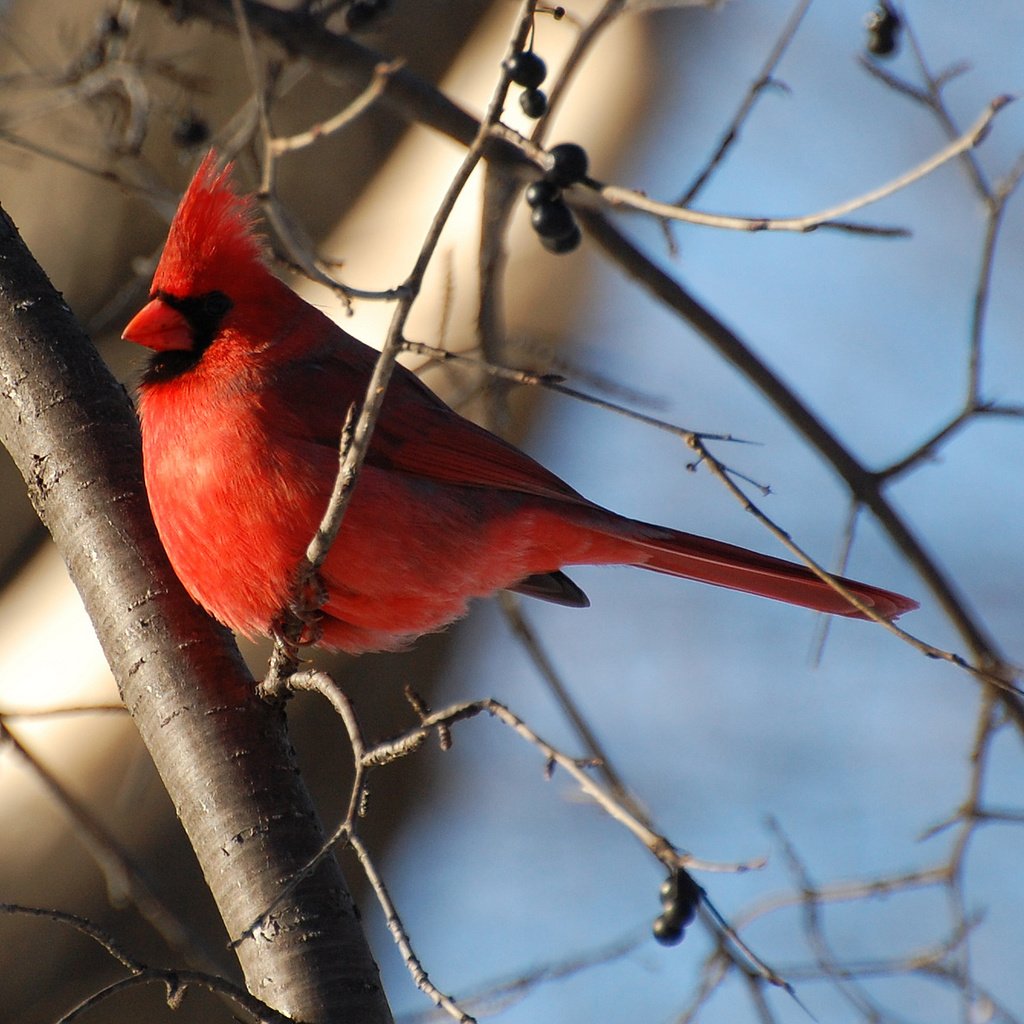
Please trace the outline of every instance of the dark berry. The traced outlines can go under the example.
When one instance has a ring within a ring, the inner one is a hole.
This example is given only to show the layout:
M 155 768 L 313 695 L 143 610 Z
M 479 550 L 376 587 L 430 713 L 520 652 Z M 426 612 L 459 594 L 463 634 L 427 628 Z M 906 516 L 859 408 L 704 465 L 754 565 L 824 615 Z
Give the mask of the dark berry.
M 200 146 L 207 142 L 210 136 L 209 124 L 203 119 L 195 114 L 190 114 L 178 120 L 173 131 L 173 140 L 176 145 L 185 148 L 192 148 Z
M 663 945 L 676 945 L 682 940 L 684 932 L 683 926 L 664 914 L 655 919 L 652 928 L 655 939 Z
M 546 203 L 553 203 L 561 198 L 561 190 L 555 185 L 548 181 L 541 179 L 530 184 L 525 191 L 525 200 L 528 206 L 534 208 Z
M 667 901 L 663 903 L 663 916 L 677 923 L 681 928 L 685 928 L 695 919 L 696 913 L 696 904 Z
M 533 119 L 537 119 L 545 114 L 548 106 L 546 94 L 541 89 L 527 89 L 520 94 L 519 101 L 522 110 L 525 115 Z
M 531 215 L 531 223 L 537 234 L 546 239 L 559 239 L 570 234 L 576 225 L 575 218 L 566 203 L 560 199 L 536 204 Z
M 665 916 L 669 916 L 678 921 L 684 926 L 694 919 L 703 891 L 686 871 L 681 870 L 672 874 L 662 883 L 659 894 L 663 905 Z
M 901 21 L 895 10 L 887 3 L 883 3 L 869 13 L 866 19 L 866 24 L 868 32 L 867 48 L 873 55 L 885 57 L 894 53 L 898 46 L 899 31 L 901 27 Z
M 873 55 L 884 57 L 892 55 L 897 47 L 896 33 L 890 28 L 885 28 L 878 26 L 869 32 L 867 48 Z
M 574 143 L 562 143 L 551 148 L 549 153 L 552 163 L 545 176 L 550 181 L 558 186 L 565 187 L 581 181 L 586 177 L 588 166 L 588 159 L 585 150 L 580 146 Z
M 574 223 L 571 229 L 567 234 L 557 238 L 549 238 L 545 236 L 540 236 L 543 247 L 548 251 L 554 254 L 565 254 L 578 248 L 582 240 L 582 234 L 578 225 Z
M 546 64 L 534 51 L 523 51 L 515 54 L 509 59 L 507 67 L 511 80 L 515 83 L 527 89 L 536 89 L 544 80 L 546 76 Z

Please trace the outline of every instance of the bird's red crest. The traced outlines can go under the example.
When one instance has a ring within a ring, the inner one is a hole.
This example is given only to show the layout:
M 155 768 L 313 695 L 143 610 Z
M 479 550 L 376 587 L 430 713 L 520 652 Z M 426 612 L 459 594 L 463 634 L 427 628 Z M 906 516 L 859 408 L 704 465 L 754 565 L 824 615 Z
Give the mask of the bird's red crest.
M 220 286 L 217 280 L 227 273 L 233 277 L 242 276 L 255 264 L 263 265 L 266 245 L 255 229 L 256 209 L 251 196 L 238 194 L 233 185 L 231 163 L 218 170 L 216 154 L 212 149 L 201 163 L 182 198 L 169 230 L 167 241 L 154 278 L 153 289 L 166 291 L 172 294 L 189 294 Z

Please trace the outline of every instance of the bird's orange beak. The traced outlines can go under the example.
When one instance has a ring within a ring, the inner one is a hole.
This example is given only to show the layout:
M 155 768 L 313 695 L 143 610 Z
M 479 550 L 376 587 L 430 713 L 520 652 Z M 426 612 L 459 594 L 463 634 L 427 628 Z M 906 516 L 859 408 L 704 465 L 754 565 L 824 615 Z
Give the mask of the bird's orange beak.
M 145 305 L 132 319 L 122 332 L 122 339 L 151 348 L 156 351 L 181 350 L 191 350 L 195 344 L 192 328 L 184 316 L 159 298 L 155 298 Z

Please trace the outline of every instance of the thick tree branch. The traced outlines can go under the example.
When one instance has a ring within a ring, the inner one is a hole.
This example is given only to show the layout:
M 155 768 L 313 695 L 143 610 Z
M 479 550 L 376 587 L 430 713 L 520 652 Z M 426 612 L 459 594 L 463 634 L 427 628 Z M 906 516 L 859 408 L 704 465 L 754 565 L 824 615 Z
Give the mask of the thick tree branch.
M 320 849 L 324 833 L 298 773 L 285 729 L 283 709 L 256 698 L 254 684 L 230 638 L 189 599 L 174 576 L 154 530 L 142 485 L 140 440 L 131 404 L 22 242 L 13 223 L 0 208 L 0 437 L 21 471 L 35 507 L 63 555 L 94 624 L 122 694 L 174 802 L 232 939 L 274 902 L 285 882 Z M 390 1021 L 389 1011 L 349 895 L 335 862 L 327 859 L 275 909 L 262 931 L 236 947 L 251 993 L 278 1010 L 308 1022 L 340 1020 Z

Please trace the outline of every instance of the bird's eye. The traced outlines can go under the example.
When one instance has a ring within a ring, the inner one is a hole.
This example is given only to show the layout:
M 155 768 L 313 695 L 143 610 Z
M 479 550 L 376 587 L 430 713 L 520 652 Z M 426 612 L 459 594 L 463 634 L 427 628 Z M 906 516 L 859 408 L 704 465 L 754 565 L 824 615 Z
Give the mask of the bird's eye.
M 202 311 L 205 316 L 210 318 L 216 320 L 223 316 L 231 307 L 232 303 L 229 297 L 221 291 L 213 291 L 202 296 Z

